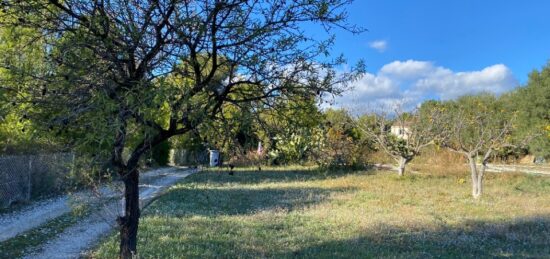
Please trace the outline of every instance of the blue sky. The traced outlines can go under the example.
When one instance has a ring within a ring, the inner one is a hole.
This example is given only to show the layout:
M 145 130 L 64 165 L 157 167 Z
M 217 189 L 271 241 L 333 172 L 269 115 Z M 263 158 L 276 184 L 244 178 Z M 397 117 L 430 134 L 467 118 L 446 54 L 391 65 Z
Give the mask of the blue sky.
M 343 53 L 352 64 L 359 59 L 366 61 L 368 74 L 355 85 L 356 90 L 339 99 L 344 103 L 352 101 L 373 102 L 407 99 L 411 104 L 428 98 L 443 99 L 451 99 L 464 94 L 485 91 L 502 93 L 526 82 L 528 73 L 535 69 L 540 69 L 550 58 L 550 0 L 522 1 L 457 0 L 453 1 L 419 0 L 390 0 L 386 1 L 356 0 L 348 9 L 349 21 L 365 28 L 369 31 L 359 35 L 355 35 L 342 31 L 336 31 L 336 42 L 333 53 Z

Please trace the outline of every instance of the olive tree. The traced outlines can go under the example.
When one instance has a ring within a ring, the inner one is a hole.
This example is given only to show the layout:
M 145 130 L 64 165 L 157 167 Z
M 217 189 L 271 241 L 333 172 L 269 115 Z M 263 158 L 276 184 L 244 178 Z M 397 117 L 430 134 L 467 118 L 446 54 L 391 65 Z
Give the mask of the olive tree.
M 384 108 L 377 112 L 363 115 L 356 120 L 357 127 L 381 150 L 395 161 L 399 176 L 404 176 L 406 165 L 411 162 L 414 158 L 420 154 L 422 149 L 434 143 L 434 140 L 439 138 L 440 132 L 436 130 L 441 113 L 436 109 L 417 109 L 410 112 L 405 112 L 398 106 L 393 109 L 388 109 Z
M 444 103 L 439 107 L 445 115 L 439 118 L 444 126 L 440 128 L 442 137 L 439 144 L 454 152 L 461 154 L 467 159 L 470 169 L 472 184 L 472 196 L 477 199 L 482 195 L 483 189 L 483 178 L 492 154 L 496 151 L 503 148 L 513 146 L 511 135 L 513 127 L 514 118 L 512 113 L 503 109 L 502 103 L 494 96 L 486 94 L 475 96 L 464 96 L 455 101 Z M 480 164 L 478 166 L 478 157 Z
M 120 257 L 129 258 L 136 253 L 137 235 L 140 211 L 139 204 L 139 160 L 152 148 L 173 136 L 200 131 L 206 122 L 220 120 L 226 107 L 251 104 L 257 107 L 267 107 L 279 98 L 300 98 L 304 96 L 322 96 L 326 93 L 339 94 L 345 87 L 345 83 L 355 78 L 361 71 L 361 64 L 345 73 L 338 73 L 335 68 L 346 61 L 342 58 L 330 58 L 329 51 L 332 42 L 331 29 L 336 27 L 356 33 L 363 31 L 346 23 L 345 7 L 351 0 L 252 0 L 92 0 L 88 1 L 70 0 L 5 0 L 0 3 L 1 26 L 33 29 L 36 41 L 42 42 L 43 64 L 38 70 L 23 69 L 14 58 L 1 65 L 18 79 L 3 82 L 13 101 L 29 103 L 40 108 L 27 111 L 42 111 L 35 116 L 42 119 L 42 127 L 59 133 L 71 139 L 71 144 L 109 162 L 124 185 L 124 214 L 117 219 L 120 229 Z M 307 33 L 305 25 L 318 24 L 328 32 L 324 41 Z M 16 51 L 5 55 L 18 55 Z

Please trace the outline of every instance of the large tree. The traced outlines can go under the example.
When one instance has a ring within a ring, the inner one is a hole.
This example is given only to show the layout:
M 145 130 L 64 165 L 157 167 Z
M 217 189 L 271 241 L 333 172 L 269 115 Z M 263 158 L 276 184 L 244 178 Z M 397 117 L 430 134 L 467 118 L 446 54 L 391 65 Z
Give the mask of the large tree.
M 5 81 L 4 85 L 14 102 L 31 104 L 40 108 L 36 118 L 44 119 L 42 126 L 72 138 L 72 144 L 89 153 L 96 153 L 95 158 L 108 159 L 125 186 L 124 194 L 125 202 L 124 215 L 116 220 L 120 226 L 120 257 L 129 258 L 136 253 L 137 232 L 140 212 L 138 187 L 140 158 L 153 147 L 174 136 L 200 130 L 205 122 L 218 120 L 224 108 L 247 103 L 264 107 L 282 97 L 291 99 L 302 95 L 317 96 L 327 92 L 338 94 L 346 82 L 357 76 L 360 69 L 353 69 L 348 73 L 337 73 L 334 68 L 345 61 L 341 58 L 331 59 L 328 54 L 333 36 L 321 41 L 304 31 L 316 22 L 329 32 L 334 26 L 358 33 L 362 30 L 346 24 L 346 14 L 344 8 L 351 0 L 293 0 L 161 0 L 153 1 L 131 0 L 41 0 L 13 1 L 1 1 L 2 26 L 32 29 L 36 33 L 34 41 L 43 42 L 44 66 L 39 70 L 23 68 L 14 58 L 2 64 L 17 80 Z M 17 50 L 2 56 L 17 57 Z M 167 80 L 171 76 L 181 80 Z

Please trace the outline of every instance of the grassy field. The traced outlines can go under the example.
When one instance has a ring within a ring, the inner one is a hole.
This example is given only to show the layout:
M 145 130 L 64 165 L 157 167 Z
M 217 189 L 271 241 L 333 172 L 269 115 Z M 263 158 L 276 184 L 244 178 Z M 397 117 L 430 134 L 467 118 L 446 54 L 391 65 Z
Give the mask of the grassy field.
M 285 258 L 305 257 L 316 258 L 353 258 L 376 257 L 406 258 L 473 257 L 527 257 L 550 258 L 550 177 L 509 174 L 487 174 L 485 193 L 481 200 L 472 200 L 469 179 L 465 171 L 443 174 L 436 170 L 429 174 L 421 173 L 399 178 L 392 172 L 324 172 L 299 168 L 264 170 L 260 172 L 244 169 L 230 176 L 226 173 L 207 171 L 189 177 L 147 208 L 141 221 L 138 246 L 141 258 L 190 258 L 195 257 L 250 258 L 254 257 Z M 96 258 L 114 258 L 117 253 L 116 234 L 103 242 L 92 255 Z

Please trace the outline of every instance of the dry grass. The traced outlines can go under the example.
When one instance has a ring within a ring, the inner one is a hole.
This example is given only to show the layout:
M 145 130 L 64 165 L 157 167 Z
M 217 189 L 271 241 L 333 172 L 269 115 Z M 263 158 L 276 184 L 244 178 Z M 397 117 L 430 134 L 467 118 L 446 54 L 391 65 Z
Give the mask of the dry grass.
M 149 207 L 142 221 L 139 238 L 140 258 L 177 258 L 200 257 L 244 258 L 259 257 L 281 258 L 296 257 L 326 258 L 389 257 L 396 258 L 465 257 L 548 257 L 550 250 L 550 177 L 509 174 L 488 174 L 484 197 L 478 201 L 471 199 L 469 181 L 466 171 L 443 174 L 432 168 L 430 174 L 422 173 L 399 178 L 392 172 L 323 172 L 307 169 L 285 169 L 257 171 L 241 170 L 230 176 L 225 173 L 205 172 L 191 176 Z M 93 257 L 112 258 L 116 256 L 116 237 L 114 234 L 98 248 Z

